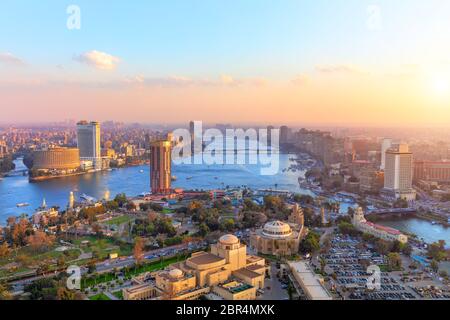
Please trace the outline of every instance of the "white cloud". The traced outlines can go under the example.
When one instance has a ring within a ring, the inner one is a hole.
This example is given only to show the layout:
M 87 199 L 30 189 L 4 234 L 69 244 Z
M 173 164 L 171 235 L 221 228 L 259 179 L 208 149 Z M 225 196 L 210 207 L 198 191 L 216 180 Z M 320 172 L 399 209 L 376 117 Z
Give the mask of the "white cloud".
M 1 53 L 0 51 L 0 63 L 1 63 L 14 66 L 24 66 L 25 64 L 25 62 L 19 58 L 10 53 L 6 52 L 7 53 Z
M 115 69 L 117 65 L 120 61 L 120 58 L 114 56 L 107 53 L 101 52 L 96 50 L 92 50 L 94 51 L 87 52 L 75 57 L 74 56 L 74 60 L 94 67 L 101 70 L 111 70 Z
M 295 77 L 295 78 L 291 80 L 291 83 L 298 86 L 306 84 L 308 80 L 308 77 L 304 75 L 300 74 Z
M 363 71 L 356 67 L 348 65 L 325 65 L 323 66 L 316 66 L 316 71 L 321 72 L 319 73 L 334 74 L 340 73 L 343 74 L 357 74 L 366 73 Z

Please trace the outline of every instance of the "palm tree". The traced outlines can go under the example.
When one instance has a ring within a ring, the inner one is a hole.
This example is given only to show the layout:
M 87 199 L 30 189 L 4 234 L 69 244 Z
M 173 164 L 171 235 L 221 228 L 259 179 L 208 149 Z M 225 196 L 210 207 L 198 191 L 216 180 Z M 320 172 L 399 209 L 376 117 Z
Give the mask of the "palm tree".
M 324 272 L 324 270 L 327 263 L 325 259 L 322 257 L 321 257 L 319 261 L 320 262 L 321 270 L 320 268 L 322 275 Z

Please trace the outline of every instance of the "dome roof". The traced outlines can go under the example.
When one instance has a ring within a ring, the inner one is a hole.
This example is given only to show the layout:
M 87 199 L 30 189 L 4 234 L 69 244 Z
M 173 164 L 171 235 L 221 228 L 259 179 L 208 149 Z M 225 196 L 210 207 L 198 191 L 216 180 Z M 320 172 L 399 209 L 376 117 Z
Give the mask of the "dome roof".
M 183 276 L 183 272 L 179 269 L 173 269 L 169 272 L 169 276 L 174 279 L 177 279 L 182 277 Z
M 227 235 L 222 236 L 219 240 L 220 243 L 226 245 L 230 245 L 237 244 L 239 243 L 239 239 L 235 236 L 231 234 L 227 234 Z
M 279 221 L 274 221 L 266 223 L 263 229 L 263 234 L 270 237 L 278 238 L 282 238 L 290 236 L 292 234 L 292 230 L 290 226 L 286 223 Z

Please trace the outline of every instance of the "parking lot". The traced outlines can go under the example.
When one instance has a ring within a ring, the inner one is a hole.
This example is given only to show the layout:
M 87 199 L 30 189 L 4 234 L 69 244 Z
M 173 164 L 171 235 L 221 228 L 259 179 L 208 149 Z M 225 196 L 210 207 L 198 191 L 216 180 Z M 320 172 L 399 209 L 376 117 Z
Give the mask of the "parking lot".
M 320 255 L 326 262 L 325 272 L 329 277 L 329 287 L 339 298 L 354 300 L 406 300 L 418 298 L 418 295 L 410 287 L 405 285 L 400 282 L 400 277 L 395 273 L 381 272 L 381 284 L 380 289 L 374 290 L 369 290 L 367 286 L 368 280 L 371 275 L 366 272 L 367 266 L 372 265 L 380 266 L 385 264 L 385 258 L 379 254 L 369 249 L 358 247 L 359 241 L 346 236 L 337 236 L 331 240 L 331 247 L 328 253 Z

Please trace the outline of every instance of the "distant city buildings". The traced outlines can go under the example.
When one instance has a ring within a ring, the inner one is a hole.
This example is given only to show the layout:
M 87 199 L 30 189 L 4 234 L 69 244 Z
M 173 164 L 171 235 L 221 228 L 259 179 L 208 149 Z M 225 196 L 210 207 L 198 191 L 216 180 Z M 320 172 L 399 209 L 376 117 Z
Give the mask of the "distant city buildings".
M 150 168 L 151 166 L 150 174 L 151 186 L 151 190 L 153 194 L 169 194 L 171 191 L 171 152 L 172 148 L 171 141 L 167 140 L 158 140 L 151 143 Z
M 77 125 L 77 143 L 80 155 L 80 160 L 83 162 L 91 162 L 93 169 L 98 170 L 102 169 L 101 147 L 101 143 L 100 122 L 94 122 L 80 121 Z
M 8 154 L 8 147 L 6 141 L 0 140 L 0 158 L 2 158 Z
M 416 193 L 412 186 L 413 162 L 413 157 L 407 144 L 401 144 L 396 147 L 391 148 L 386 151 L 384 182 L 384 188 L 383 193 L 387 196 L 396 199 L 404 199 L 408 201 L 416 200 Z
M 365 219 L 364 213 L 361 207 L 358 207 L 355 212 L 353 216 L 352 223 L 358 230 L 364 233 L 370 234 L 378 238 L 388 241 L 398 241 L 402 243 L 408 243 L 408 237 L 397 230 L 392 228 L 383 226 L 370 222 Z
M 420 180 L 431 181 L 441 183 L 450 183 L 450 161 L 414 161 L 414 174 L 413 176 L 414 180 Z
M 372 194 L 376 194 L 383 188 L 384 180 L 384 172 L 375 169 L 367 168 L 369 169 L 362 170 L 362 171 L 359 176 L 359 180 L 360 182 L 359 186 L 361 192 Z
M 291 133 L 290 129 L 286 126 L 281 126 L 280 129 L 280 143 L 283 144 L 289 143 L 289 141 Z
M 383 170 L 385 169 L 386 159 L 386 153 L 392 146 L 392 139 L 383 139 L 381 147 L 381 162 L 380 169 Z

